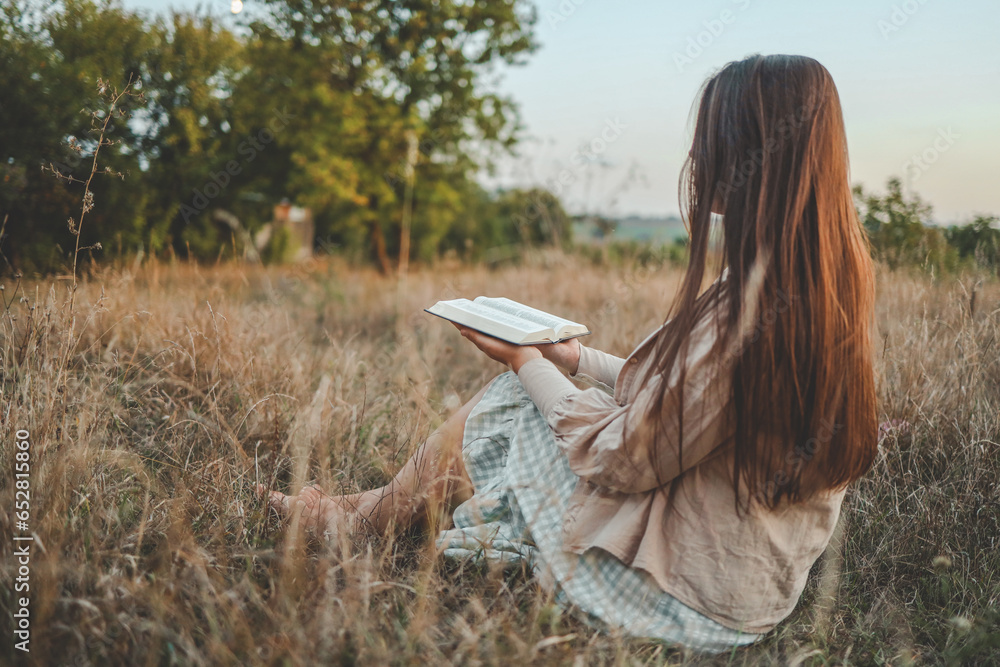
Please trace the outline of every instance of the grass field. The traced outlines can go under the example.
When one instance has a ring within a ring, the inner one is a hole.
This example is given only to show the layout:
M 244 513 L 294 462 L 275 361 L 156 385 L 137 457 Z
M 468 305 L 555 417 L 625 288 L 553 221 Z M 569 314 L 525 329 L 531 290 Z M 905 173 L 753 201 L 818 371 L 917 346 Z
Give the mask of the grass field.
M 386 483 L 433 427 L 502 369 L 421 308 L 441 298 L 499 293 L 587 322 L 595 332 L 588 343 L 622 355 L 661 320 L 679 278 L 678 269 L 583 267 L 569 257 L 549 256 L 499 270 L 444 266 L 412 274 L 402 296 L 392 280 L 329 260 L 295 268 L 156 264 L 96 273 L 81 285 L 71 312 L 66 281 L 3 281 L 4 310 L 0 313 L 0 448 L 4 469 L 0 475 L 0 590 L 2 663 L 27 657 L 11 648 L 15 595 L 15 433 L 30 432 L 30 527 L 36 536 L 30 562 L 31 663 L 48 665 L 549 664 L 987 664 L 1000 662 L 1000 285 L 972 277 L 940 279 L 880 273 L 878 299 L 880 418 L 909 422 L 888 434 L 875 468 L 848 493 L 840 537 L 817 565 L 798 610 L 759 645 L 707 659 L 655 644 L 598 634 L 558 609 L 529 575 L 454 564 L 437 557 L 427 532 L 417 530 L 321 549 L 284 539 L 278 523 L 251 491 L 258 481 L 286 489 L 313 479 L 329 490 L 355 491 Z

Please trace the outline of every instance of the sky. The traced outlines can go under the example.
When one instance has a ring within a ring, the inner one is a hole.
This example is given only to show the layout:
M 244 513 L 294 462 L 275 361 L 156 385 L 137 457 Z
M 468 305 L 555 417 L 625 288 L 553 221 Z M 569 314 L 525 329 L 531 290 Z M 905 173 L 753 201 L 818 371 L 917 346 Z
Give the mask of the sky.
M 990 0 L 842 0 L 823 2 L 764 0 L 616 0 L 537 0 L 536 37 L 541 46 L 520 67 L 501 69 L 489 86 L 519 103 L 524 131 L 519 156 L 502 159 L 495 175 L 482 175 L 485 184 L 509 187 L 550 183 L 574 213 L 657 216 L 676 214 L 678 173 L 690 146 L 692 105 L 703 82 L 723 65 L 753 53 L 784 53 L 811 56 L 827 67 L 838 87 L 847 129 L 852 182 L 881 193 L 889 176 L 901 177 L 906 193 L 915 193 L 933 206 L 936 223 L 963 223 L 977 214 L 1000 214 L 1000 3 Z M 126 7 L 162 10 L 169 6 L 191 9 L 198 3 L 189 1 L 124 0 Z M 228 9 L 230 0 L 208 0 L 207 5 L 218 14 Z

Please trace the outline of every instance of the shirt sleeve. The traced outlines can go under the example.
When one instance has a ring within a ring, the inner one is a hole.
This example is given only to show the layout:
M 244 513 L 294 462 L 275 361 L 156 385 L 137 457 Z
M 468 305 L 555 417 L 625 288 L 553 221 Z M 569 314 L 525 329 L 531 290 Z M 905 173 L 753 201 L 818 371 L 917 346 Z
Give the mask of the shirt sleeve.
M 618 375 L 625 363 L 625 359 L 605 352 L 587 347 L 581 344 L 579 364 L 576 373 L 571 377 L 586 376 L 614 390 Z
M 578 389 L 549 362 L 543 359 L 530 360 L 520 368 L 519 378 L 552 429 L 557 443 L 564 452 L 574 473 L 598 486 L 624 493 L 641 493 L 666 484 L 713 453 L 729 438 L 727 413 L 729 379 L 719 372 L 703 346 L 692 346 L 684 386 L 683 443 L 678 422 L 680 411 L 679 373 L 675 370 L 670 374 L 661 412 L 653 406 L 657 391 L 664 378 L 656 375 L 645 382 L 632 401 L 623 405 L 598 388 Z M 655 447 L 655 467 L 651 463 L 650 452 Z M 657 415 L 663 415 L 661 426 L 656 424 Z

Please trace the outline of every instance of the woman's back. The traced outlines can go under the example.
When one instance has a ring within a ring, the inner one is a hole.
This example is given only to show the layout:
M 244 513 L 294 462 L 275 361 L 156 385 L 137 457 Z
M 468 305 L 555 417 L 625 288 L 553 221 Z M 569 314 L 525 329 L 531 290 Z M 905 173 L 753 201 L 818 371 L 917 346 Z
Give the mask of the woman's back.
M 693 329 L 686 364 L 683 418 L 684 434 L 679 433 L 680 421 L 668 419 L 661 429 L 649 418 L 659 389 L 648 377 L 656 372 L 656 333 L 648 338 L 624 361 L 584 347 L 577 373 L 614 387 L 614 397 L 601 390 L 569 391 L 561 375 L 548 364 L 528 362 L 518 375 L 553 430 L 573 472 L 581 478 L 570 500 L 561 532 L 565 549 L 581 554 L 597 546 L 631 566 L 648 572 L 662 589 L 690 607 L 724 625 L 753 633 L 766 632 L 792 611 L 804 587 L 809 569 L 827 545 L 838 518 L 844 490 L 822 492 L 795 504 L 785 498 L 774 509 L 748 501 L 745 485 L 738 500 L 733 479 L 735 449 L 730 377 L 716 355 L 716 322 L 710 309 Z M 833 423 L 804 446 L 788 441 L 772 444 L 806 465 L 839 429 Z M 667 395 L 675 396 L 680 373 L 676 368 L 668 378 Z M 713 312 L 723 312 L 727 303 L 724 290 Z M 659 453 L 654 467 L 649 460 L 651 448 Z M 669 336 L 668 323 L 660 331 Z

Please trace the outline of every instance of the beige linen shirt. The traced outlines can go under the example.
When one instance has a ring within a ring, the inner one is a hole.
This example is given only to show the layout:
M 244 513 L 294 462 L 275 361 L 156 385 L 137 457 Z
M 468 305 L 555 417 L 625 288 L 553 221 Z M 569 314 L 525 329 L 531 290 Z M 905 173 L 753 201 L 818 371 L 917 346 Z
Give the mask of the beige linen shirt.
M 661 376 L 650 377 L 655 331 L 626 360 L 582 346 L 578 375 L 585 375 L 614 390 L 613 396 L 601 388 L 578 389 L 549 361 L 537 358 L 524 364 L 517 375 L 550 426 L 579 481 L 567 507 L 562 530 L 564 548 L 577 554 L 598 546 L 630 566 L 649 572 L 662 589 L 688 606 L 730 628 L 752 633 L 766 632 L 791 613 L 804 588 L 810 568 L 827 545 L 839 515 L 844 490 L 825 493 L 801 504 L 781 504 L 772 512 L 754 506 L 741 517 L 736 513 L 733 483 L 733 437 L 728 416 L 730 380 L 711 353 L 715 339 L 715 324 L 707 317 L 693 330 L 685 383 L 682 458 L 677 458 L 677 419 L 668 419 L 664 434 L 654 432 L 650 403 Z M 679 374 L 675 368 L 667 379 L 666 416 L 677 414 Z M 658 471 L 647 462 L 648 447 L 657 447 Z M 788 442 L 790 453 L 798 443 Z

